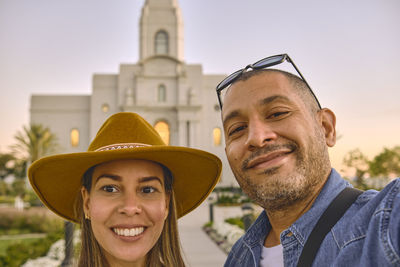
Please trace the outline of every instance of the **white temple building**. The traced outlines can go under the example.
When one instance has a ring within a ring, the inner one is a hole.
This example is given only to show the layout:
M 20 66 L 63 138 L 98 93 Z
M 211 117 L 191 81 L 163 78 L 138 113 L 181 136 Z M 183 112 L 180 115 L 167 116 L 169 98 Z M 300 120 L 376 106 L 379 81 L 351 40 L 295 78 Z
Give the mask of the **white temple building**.
M 33 95 L 31 99 L 30 117 L 31 123 L 40 123 L 49 128 L 58 138 L 63 153 L 86 151 L 89 144 L 104 121 L 112 114 L 123 111 L 138 113 L 154 126 L 168 144 L 202 149 L 215 154 L 220 157 L 223 163 L 223 171 L 219 186 L 237 186 L 225 155 L 222 125 L 220 117 L 220 112 L 215 87 L 226 75 L 204 75 L 201 64 L 186 64 L 184 60 L 184 37 L 183 22 L 180 8 L 176 0 L 146 0 L 141 12 L 139 46 L 139 61 L 135 64 L 120 64 L 119 73 L 113 74 L 93 74 L 92 91 L 91 95 Z

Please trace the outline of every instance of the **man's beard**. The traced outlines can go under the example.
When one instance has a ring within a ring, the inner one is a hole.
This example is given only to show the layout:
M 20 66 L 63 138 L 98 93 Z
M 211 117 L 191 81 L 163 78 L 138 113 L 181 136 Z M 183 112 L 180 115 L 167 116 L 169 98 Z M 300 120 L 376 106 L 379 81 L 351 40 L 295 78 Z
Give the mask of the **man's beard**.
M 289 140 L 283 145 L 272 145 L 261 148 L 253 152 L 243 164 L 240 174 L 235 172 L 235 177 L 243 190 L 251 199 L 268 211 L 276 211 L 283 210 L 311 195 L 317 186 L 325 179 L 326 172 L 330 167 L 329 159 L 324 136 L 320 132 L 313 136 L 310 136 L 309 145 L 306 150 L 302 149 L 294 142 Z M 296 158 L 295 169 L 285 176 L 279 174 L 280 167 L 266 169 L 263 173 L 264 177 L 253 178 L 245 174 L 245 167 L 246 163 L 253 158 L 282 148 L 289 148 Z

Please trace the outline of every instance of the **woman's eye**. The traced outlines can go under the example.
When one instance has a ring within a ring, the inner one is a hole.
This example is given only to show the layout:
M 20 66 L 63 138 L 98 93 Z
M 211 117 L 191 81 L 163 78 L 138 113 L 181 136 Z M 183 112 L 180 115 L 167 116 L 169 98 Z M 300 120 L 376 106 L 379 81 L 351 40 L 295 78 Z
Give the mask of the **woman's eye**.
M 156 191 L 154 187 L 148 187 L 150 186 L 142 188 L 142 192 L 147 194 L 150 193 L 154 193 Z
M 114 193 L 117 192 L 117 188 L 115 186 L 109 185 L 105 185 L 107 186 L 103 186 L 102 189 L 102 190 L 110 193 Z

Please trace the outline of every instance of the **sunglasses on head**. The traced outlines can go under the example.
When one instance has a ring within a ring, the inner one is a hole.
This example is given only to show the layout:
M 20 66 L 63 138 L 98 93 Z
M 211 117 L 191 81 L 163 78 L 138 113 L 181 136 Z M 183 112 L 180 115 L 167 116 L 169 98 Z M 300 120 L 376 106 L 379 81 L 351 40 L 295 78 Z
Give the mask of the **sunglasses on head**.
M 223 105 L 221 96 L 221 92 L 228 87 L 238 79 L 242 74 L 250 69 L 255 70 L 259 69 L 263 69 L 283 63 L 284 61 L 288 61 L 294 67 L 298 74 L 307 86 L 317 103 L 319 108 L 321 109 L 321 106 L 317 98 L 309 85 L 290 57 L 286 54 L 282 54 L 280 55 L 276 55 L 264 58 L 252 64 L 247 65 L 245 68 L 236 71 L 228 76 L 218 84 L 216 88 L 219 103 L 221 110 Z

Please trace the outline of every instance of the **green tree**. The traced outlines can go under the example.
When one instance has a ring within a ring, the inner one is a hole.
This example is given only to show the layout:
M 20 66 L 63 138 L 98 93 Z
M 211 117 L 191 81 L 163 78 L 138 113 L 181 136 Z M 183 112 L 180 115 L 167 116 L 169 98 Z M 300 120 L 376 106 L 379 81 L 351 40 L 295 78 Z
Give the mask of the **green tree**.
M 59 149 L 56 136 L 47 128 L 39 124 L 33 124 L 28 127 L 24 126 L 22 131 L 18 131 L 15 136 L 16 143 L 10 147 L 14 158 L 13 171 L 14 177 L 22 179 L 26 177 L 26 170 L 29 164 L 42 157 L 55 153 Z M 16 183 L 13 188 L 14 193 L 20 195 L 24 195 L 24 190 L 23 183 Z
M 18 131 L 15 137 L 17 143 L 11 146 L 12 152 L 15 157 L 19 159 L 25 160 L 27 162 L 31 163 L 39 159 L 44 156 L 50 155 L 56 153 L 59 147 L 56 136 L 48 128 L 43 126 L 39 124 L 32 124 L 28 127 L 24 126 L 22 131 Z
M 20 179 L 22 179 L 26 177 L 27 165 L 27 161 L 24 159 L 15 159 L 13 166 L 12 172 L 15 178 Z
M 400 146 L 397 146 L 392 149 L 386 148 L 372 160 L 369 165 L 369 171 L 372 176 L 383 177 L 387 177 L 391 174 L 398 176 L 400 175 Z
M 365 181 L 365 175 L 368 173 L 369 169 L 369 161 L 367 157 L 357 148 L 348 152 L 345 156 L 343 162 L 344 165 L 355 170 L 355 177 L 354 186 L 361 189 L 365 189 L 367 187 Z
M 25 187 L 25 181 L 20 179 L 13 181 L 12 185 L 12 194 L 16 196 L 24 196 L 26 192 Z
M 9 154 L 0 154 L 0 180 L 2 180 L 9 175 L 13 173 L 13 166 L 15 159 L 15 158 L 13 155 Z
M 9 190 L 7 183 L 1 180 L 0 181 L 0 196 L 4 196 L 8 194 Z

